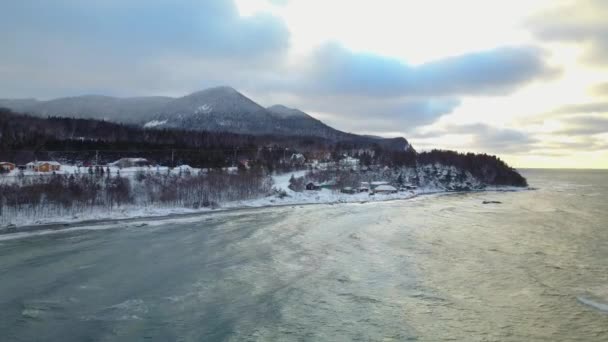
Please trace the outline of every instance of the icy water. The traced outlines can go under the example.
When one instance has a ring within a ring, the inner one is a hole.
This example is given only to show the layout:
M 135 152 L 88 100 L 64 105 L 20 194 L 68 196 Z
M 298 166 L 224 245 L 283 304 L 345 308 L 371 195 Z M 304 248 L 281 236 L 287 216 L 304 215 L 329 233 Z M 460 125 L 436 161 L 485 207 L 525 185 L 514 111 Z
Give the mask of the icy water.
M 354 341 L 445 341 L 608 341 L 608 171 L 552 171 L 530 170 L 524 172 L 537 191 L 457 194 L 383 203 L 289 207 L 242 211 L 168 221 L 149 222 L 146 227 L 128 223 L 47 234 L 31 234 L 24 237 L 0 236 L 0 341 Z M 481 204 L 485 201 L 499 201 L 503 204 Z

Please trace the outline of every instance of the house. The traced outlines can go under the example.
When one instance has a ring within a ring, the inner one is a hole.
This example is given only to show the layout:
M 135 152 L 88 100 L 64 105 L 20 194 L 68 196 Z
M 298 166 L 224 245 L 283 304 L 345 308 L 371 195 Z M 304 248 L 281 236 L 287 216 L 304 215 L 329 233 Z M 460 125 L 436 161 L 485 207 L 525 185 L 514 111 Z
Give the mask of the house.
M 31 162 L 27 164 L 26 165 L 27 170 L 35 172 L 52 172 L 59 171 L 61 167 L 61 164 L 57 162 L 53 161 L 34 161 L 36 162 Z
M 0 162 L 0 171 L 10 172 L 16 168 L 16 165 L 12 163 L 8 162 Z
M 416 190 L 418 187 L 414 185 L 410 184 L 404 184 L 402 188 L 404 188 L 406 190 Z
M 394 187 L 390 185 L 378 185 L 374 190 L 375 193 L 384 194 L 393 194 L 398 192 L 397 188 Z
M 327 181 L 321 184 L 320 183 L 320 188 L 325 189 L 331 189 L 335 188 L 336 184 L 336 181 L 332 180 L 328 181 Z
M 292 163 L 303 164 L 306 160 L 305 156 L 303 154 L 299 153 L 294 153 L 293 155 L 292 153 L 291 159 L 290 157 Z
M 347 194 L 355 194 L 357 191 L 351 187 L 346 187 L 342 189 L 341 192 Z
M 372 191 L 373 189 L 374 191 L 377 187 L 385 185 L 389 185 L 389 182 L 385 181 L 375 181 L 370 183 Z
M 150 166 L 150 163 L 147 159 L 143 158 L 122 158 L 108 165 L 111 166 L 117 167 L 121 168 L 138 167 Z
M 306 185 L 306 190 L 313 191 L 322 189 L 321 188 L 321 186 L 316 183 L 311 182 Z

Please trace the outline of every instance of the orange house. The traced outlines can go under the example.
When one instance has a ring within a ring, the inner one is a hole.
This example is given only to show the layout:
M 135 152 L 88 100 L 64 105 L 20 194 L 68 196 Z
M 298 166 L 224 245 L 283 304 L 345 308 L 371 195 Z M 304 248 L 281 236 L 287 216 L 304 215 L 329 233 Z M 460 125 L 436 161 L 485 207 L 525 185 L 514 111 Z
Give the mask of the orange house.
M 10 171 L 9 172 L 15 169 L 16 167 L 16 165 L 12 163 L 8 162 L 0 162 L 0 170 L 6 171 Z
M 61 164 L 57 162 L 51 161 L 38 161 L 36 162 L 31 162 L 26 165 L 28 170 L 36 172 L 50 172 L 59 171 L 61 167 Z

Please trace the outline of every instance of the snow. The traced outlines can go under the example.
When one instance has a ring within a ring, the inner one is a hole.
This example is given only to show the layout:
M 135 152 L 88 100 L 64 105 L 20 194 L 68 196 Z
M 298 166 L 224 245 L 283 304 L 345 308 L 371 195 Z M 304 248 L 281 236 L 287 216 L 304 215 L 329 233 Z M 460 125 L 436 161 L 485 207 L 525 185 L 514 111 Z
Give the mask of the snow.
M 145 207 L 131 205 L 112 210 L 106 209 L 93 209 L 84 215 L 68 217 L 63 216 L 38 219 L 27 217 L 16 217 L 9 225 L 17 226 L 74 223 L 93 220 L 112 220 L 163 217 L 175 215 L 196 214 L 214 211 L 219 211 L 246 208 L 258 208 L 272 206 L 318 204 L 355 203 L 412 199 L 422 194 L 436 194 L 446 192 L 445 188 L 438 186 L 433 181 L 414 190 L 399 191 L 391 185 L 379 185 L 376 190 L 390 189 L 390 193 L 380 193 L 372 194 L 365 192 L 350 194 L 343 193 L 338 190 L 325 189 L 297 192 L 289 189 L 289 181 L 292 176 L 299 178 L 305 176 L 308 171 L 298 171 L 272 175 L 274 187 L 278 194 L 283 192 L 283 196 L 273 195 L 256 199 L 221 203 L 221 209 L 202 208 L 198 209 L 153 206 Z M 136 167 L 120 169 L 121 176 L 133 176 L 140 172 L 165 172 L 179 173 L 179 171 L 202 172 L 206 170 L 196 169 L 187 165 L 183 165 L 171 170 L 166 167 Z M 88 168 L 80 168 L 64 165 L 59 173 L 88 172 Z M 521 188 L 511 187 L 487 187 L 486 190 L 493 191 L 521 191 Z M 111 172 L 116 173 L 119 169 L 112 167 Z M 237 168 L 225 168 L 230 171 Z M 6 176 L 1 176 L 0 181 Z
M 144 125 L 144 128 L 152 128 L 164 125 L 169 121 L 167 120 L 152 120 Z
M 398 190 L 394 187 L 390 185 L 380 185 L 375 188 L 375 191 L 379 192 L 388 191 L 396 191 Z
M 177 175 L 181 172 L 188 172 L 191 174 L 197 174 L 200 172 L 207 173 L 206 169 L 193 168 L 187 165 L 183 165 L 172 169 L 165 166 L 139 166 L 120 168 L 113 163 L 106 166 L 102 166 L 104 172 L 110 171 L 110 175 L 119 175 L 123 177 L 133 178 L 140 173 L 147 174 L 157 173 L 166 174 L 170 172 Z M 0 175 L 0 182 L 5 184 L 15 182 L 21 177 L 31 177 L 50 176 L 54 173 L 59 175 L 86 174 L 90 171 L 88 167 L 62 164 L 59 171 L 51 172 L 36 172 L 32 170 L 22 170 L 15 169 L 8 173 Z M 236 172 L 238 168 L 226 168 L 225 170 L 229 172 Z M 142 158 L 130 158 L 136 161 Z
M 202 114 L 200 113 L 207 114 L 211 113 L 212 109 L 213 109 L 211 105 L 207 104 L 204 104 L 200 106 L 195 110 L 196 115 L 197 114 Z

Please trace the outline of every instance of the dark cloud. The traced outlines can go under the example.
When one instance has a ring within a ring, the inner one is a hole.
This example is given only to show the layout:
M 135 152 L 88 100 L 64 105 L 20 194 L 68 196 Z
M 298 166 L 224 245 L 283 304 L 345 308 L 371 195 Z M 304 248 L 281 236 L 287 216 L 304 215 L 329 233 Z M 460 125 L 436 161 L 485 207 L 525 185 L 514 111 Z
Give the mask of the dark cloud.
M 543 61 L 543 54 L 539 49 L 528 47 L 507 47 L 481 52 L 470 53 L 459 56 L 447 58 L 417 66 L 410 66 L 398 60 L 373 54 L 352 52 L 337 44 L 329 44 L 318 50 L 311 63 L 312 67 L 307 72 L 305 81 L 301 83 L 307 86 L 309 91 L 356 96 L 388 97 L 414 95 L 421 96 L 494 95 L 506 94 L 527 83 L 537 79 L 553 75 L 556 71 L 549 68 Z
M 193 0 L 177 1 L 162 0 L 152 1 L 136 0 L 128 1 L 108 0 L 100 1 L 84 0 L 80 1 L 66 0 L 43 1 L 22 0 L 6 3 L 0 15 L 0 27 L 5 32 L 10 32 L 14 39 L 2 38 L 19 47 L 26 44 L 35 44 L 37 41 L 23 41 L 23 38 L 45 39 L 56 40 L 76 45 L 82 48 L 105 49 L 107 55 L 119 54 L 121 59 L 132 57 L 140 58 L 150 53 L 181 53 L 202 57 L 233 58 L 253 59 L 263 56 L 285 52 L 288 46 L 289 33 L 285 25 L 279 19 L 266 15 L 260 15 L 244 18 L 239 16 L 238 10 L 232 1 L 218 0 L 197 1 Z
M 4 3 L 0 12 L 0 90 L 7 91 L 0 96 L 37 96 L 76 95 L 85 92 L 131 95 L 157 89 L 161 91 L 171 89 L 180 84 L 186 89 L 197 90 L 205 86 L 216 85 L 214 80 L 219 79 L 219 84 L 238 82 L 236 75 L 245 70 L 268 69 L 282 62 L 289 46 L 289 31 L 282 21 L 267 14 L 241 18 L 232 0 L 178 1 L 161 0 L 153 1 L 141 0 L 123 1 L 63 0 L 45 1 L 21 0 Z M 184 73 L 170 74 L 182 64 L 192 66 L 186 78 Z
M 528 25 L 534 34 L 543 40 L 568 42 L 577 43 L 585 43 L 587 46 L 587 60 L 595 63 L 604 64 L 608 63 L 608 20 L 608 2 L 604 0 L 577 0 L 577 1 L 539 14 L 530 19 Z
M 354 132 L 365 132 L 379 134 L 386 132 L 412 132 L 416 127 L 431 124 L 444 115 L 451 113 L 461 103 L 455 98 L 418 99 L 399 98 L 389 99 L 379 99 L 348 97 L 335 97 L 327 96 L 323 97 L 309 96 L 298 106 L 313 112 L 330 113 L 322 119 L 342 129 Z

